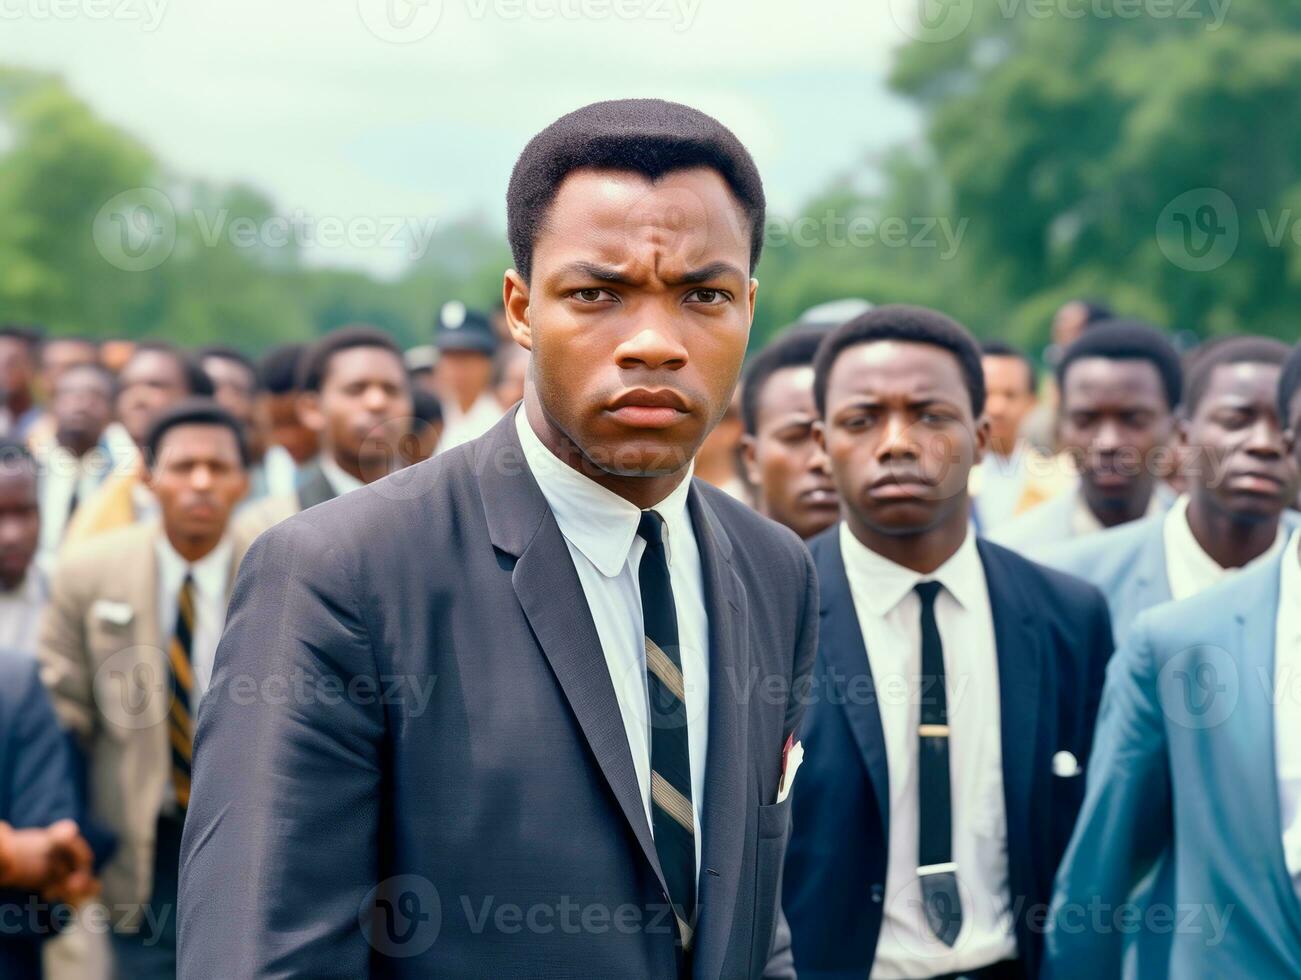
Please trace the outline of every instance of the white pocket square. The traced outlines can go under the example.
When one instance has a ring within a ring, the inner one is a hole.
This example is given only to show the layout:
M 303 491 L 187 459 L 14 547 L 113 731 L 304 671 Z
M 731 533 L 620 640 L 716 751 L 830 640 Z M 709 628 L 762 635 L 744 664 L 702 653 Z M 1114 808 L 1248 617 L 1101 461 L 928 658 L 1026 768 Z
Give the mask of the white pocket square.
M 803 760 L 804 752 L 801 742 L 795 742 L 787 754 L 785 766 L 779 786 L 777 803 L 782 803 L 789 795 L 797 772 Z
M 1076 757 L 1070 751 L 1062 750 L 1054 755 L 1052 761 L 1052 770 L 1054 775 L 1060 777 L 1073 777 L 1079 775 L 1082 769 Z
M 134 609 L 127 603 L 104 599 L 99 599 L 92 605 L 92 614 L 95 618 L 116 626 L 124 626 L 129 624 L 134 616 Z

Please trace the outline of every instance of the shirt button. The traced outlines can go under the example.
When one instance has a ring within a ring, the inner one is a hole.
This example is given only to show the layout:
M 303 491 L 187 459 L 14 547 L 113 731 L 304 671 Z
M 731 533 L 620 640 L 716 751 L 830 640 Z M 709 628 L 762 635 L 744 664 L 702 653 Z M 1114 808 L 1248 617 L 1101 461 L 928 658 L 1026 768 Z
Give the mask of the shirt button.
M 871 901 L 875 904 L 881 904 L 883 901 L 884 889 L 882 884 L 878 883 L 874 883 L 871 887 L 870 894 Z

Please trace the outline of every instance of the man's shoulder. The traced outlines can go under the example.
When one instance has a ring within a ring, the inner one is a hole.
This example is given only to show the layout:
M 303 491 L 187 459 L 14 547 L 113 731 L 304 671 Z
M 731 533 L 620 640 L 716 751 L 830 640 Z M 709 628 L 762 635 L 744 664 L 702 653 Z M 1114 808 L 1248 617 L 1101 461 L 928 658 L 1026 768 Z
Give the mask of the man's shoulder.
M 1028 608 L 1043 611 L 1051 610 L 1070 619 L 1077 619 L 1107 608 L 1105 600 L 1097 587 L 1075 575 L 1028 558 L 1014 549 L 986 539 L 981 539 L 980 548 L 987 575 L 1000 579 L 1014 590 Z
M 1068 489 L 991 531 L 987 540 L 1015 550 L 1035 550 L 1063 539 L 1069 534 L 1070 516 L 1075 504 L 1074 494 Z
M 1078 537 L 1044 550 L 1041 559 L 1043 563 L 1097 583 L 1107 581 L 1133 570 L 1136 558 L 1148 547 L 1163 547 L 1164 514 L 1159 514 Z
M 156 520 L 138 522 L 101 533 L 83 541 L 69 543 L 59 552 L 53 578 L 92 579 L 107 572 L 117 577 L 135 572 L 138 560 L 150 550 L 159 531 Z
M 1194 596 L 1157 605 L 1141 613 L 1135 621 L 1133 631 L 1142 633 L 1156 646 L 1174 652 L 1203 644 L 1222 642 L 1239 631 L 1239 622 L 1262 616 L 1269 618 L 1271 635 L 1278 605 L 1282 555 L 1230 576 Z
M 766 517 L 724 491 L 696 478 L 693 482 L 693 490 L 700 494 L 702 501 L 713 514 L 727 534 L 733 550 L 753 560 L 762 561 L 774 556 L 785 557 L 800 563 L 808 562 L 807 548 L 798 536 L 788 528 Z
M 0 708 L 7 708 L 0 716 L 9 717 L 14 712 L 24 709 L 33 692 L 39 688 L 39 663 L 31 654 L 12 650 L 0 649 Z

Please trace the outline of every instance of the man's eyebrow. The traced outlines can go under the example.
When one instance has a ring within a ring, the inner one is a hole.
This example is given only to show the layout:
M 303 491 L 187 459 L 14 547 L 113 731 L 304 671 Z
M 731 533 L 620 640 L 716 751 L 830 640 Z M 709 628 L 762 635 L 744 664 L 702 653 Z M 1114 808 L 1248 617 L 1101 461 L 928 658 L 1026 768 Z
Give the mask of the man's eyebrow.
M 582 261 L 577 261 L 561 267 L 556 273 L 557 277 L 580 277 L 602 282 L 619 285 L 632 285 L 634 281 L 616 269 Z
M 736 278 L 744 281 L 749 277 L 737 267 L 725 261 L 717 261 L 708 264 L 698 269 L 688 271 L 675 279 L 665 279 L 672 285 L 693 285 L 721 278 Z

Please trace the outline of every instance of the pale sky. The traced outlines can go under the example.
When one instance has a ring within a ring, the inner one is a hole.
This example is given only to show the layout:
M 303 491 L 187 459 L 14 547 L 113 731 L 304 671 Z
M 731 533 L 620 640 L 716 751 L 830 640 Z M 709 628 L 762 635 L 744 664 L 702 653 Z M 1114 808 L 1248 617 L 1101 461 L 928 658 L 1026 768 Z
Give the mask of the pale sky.
M 173 173 L 189 178 L 248 183 L 272 198 L 279 213 L 303 212 L 312 217 L 435 220 L 441 227 L 474 213 L 504 228 L 504 190 L 515 157 L 532 133 L 571 108 L 599 99 L 651 95 L 689 103 L 716 116 L 735 131 L 757 159 L 773 211 L 789 213 L 828 182 L 917 137 L 917 115 L 885 89 L 893 48 L 908 39 L 893 13 L 911 0 L 493 0 L 248 0 L 0 0 L 0 63 L 56 71 L 100 114 L 142 139 Z M 407 261 L 400 248 L 322 249 L 311 260 L 393 273 Z

